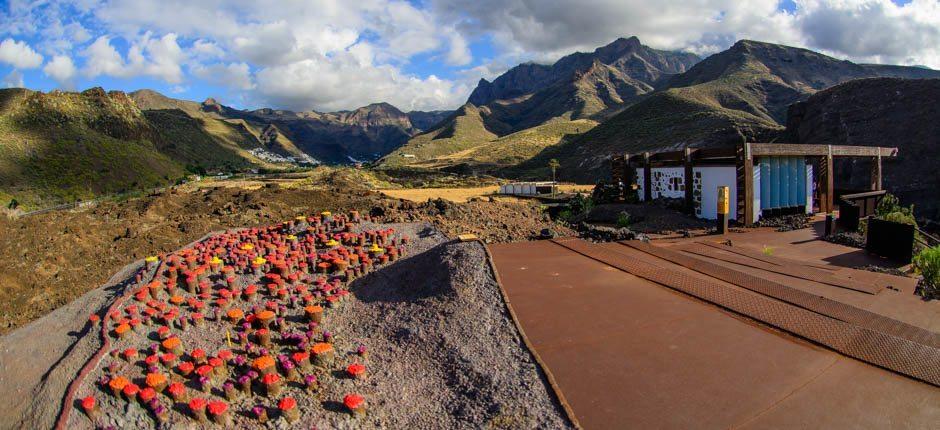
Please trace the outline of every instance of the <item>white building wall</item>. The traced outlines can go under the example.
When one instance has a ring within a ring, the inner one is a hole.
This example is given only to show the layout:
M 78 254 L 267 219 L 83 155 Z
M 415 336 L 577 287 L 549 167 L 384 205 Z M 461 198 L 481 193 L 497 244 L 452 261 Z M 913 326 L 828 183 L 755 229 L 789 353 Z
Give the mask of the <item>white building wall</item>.
M 736 170 L 734 166 L 702 166 L 693 168 L 693 183 L 699 195 L 695 197 L 697 207 L 695 215 L 707 219 L 717 219 L 717 187 L 720 185 L 729 187 L 731 196 L 729 219 L 735 219 L 737 203 L 736 186 Z M 659 197 L 676 198 L 684 198 L 684 167 L 653 167 L 651 176 L 652 194 L 653 200 Z M 635 168 L 637 177 L 635 178 L 638 185 L 637 196 L 641 202 L 644 198 L 644 167 Z M 675 182 L 670 181 L 674 177 L 679 179 L 677 187 Z M 755 173 L 755 180 L 759 180 L 759 173 Z M 755 211 L 759 212 L 759 203 Z
M 684 167 L 653 167 L 651 177 L 652 193 L 651 195 L 653 199 L 661 197 L 670 198 L 682 198 L 685 196 L 684 185 Z M 644 197 L 644 181 L 643 177 L 645 168 L 638 168 L 636 169 L 639 198 L 642 201 Z M 672 178 L 678 178 L 678 181 L 672 181 Z
M 717 193 L 718 186 L 728 186 L 730 191 L 729 214 L 729 219 L 736 219 L 737 195 L 737 189 L 736 168 L 733 166 L 703 166 L 701 167 L 693 167 L 693 174 L 697 173 L 701 173 L 701 203 L 697 212 L 701 218 L 710 219 L 717 219 Z

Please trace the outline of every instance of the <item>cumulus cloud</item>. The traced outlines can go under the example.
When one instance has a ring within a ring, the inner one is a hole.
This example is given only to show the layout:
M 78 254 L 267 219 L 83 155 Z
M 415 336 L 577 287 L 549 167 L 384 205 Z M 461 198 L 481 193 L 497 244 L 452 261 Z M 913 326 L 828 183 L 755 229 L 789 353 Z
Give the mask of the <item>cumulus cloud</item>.
M 379 101 L 386 101 L 404 110 L 429 110 L 447 106 L 451 107 L 461 104 L 469 89 L 449 81 L 440 79 L 432 75 L 426 78 L 405 75 L 393 66 L 363 63 L 351 52 L 340 52 L 330 57 L 316 56 L 287 64 L 262 69 L 257 74 L 257 90 L 262 99 L 272 104 L 295 110 L 317 109 L 322 110 L 337 110 L 360 106 Z
M 43 72 L 57 82 L 63 87 L 67 89 L 74 89 L 74 82 L 73 80 L 76 74 L 76 68 L 71 58 L 65 55 L 55 55 L 46 65 L 43 69 Z
M 0 84 L 4 88 L 21 88 L 25 87 L 23 74 L 19 71 L 14 69 L 9 74 L 5 75 Z
M 332 0 L 48 0 L 36 1 L 18 0 L 0 10 L 0 60 L 16 69 L 41 68 L 45 56 L 52 59 L 42 71 L 62 84 L 75 76 L 150 77 L 178 89 L 190 88 L 194 79 L 229 88 L 228 98 L 294 109 L 351 109 L 371 102 L 388 101 L 406 110 L 454 108 L 461 105 L 480 77 L 490 79 L 521 61 L 550 62 L 574 51 L 590 51 L 619 37 L 636 36 L 653 48 L 687 50 L 704 56 L 717 52 L 744 38 L 801 46 L 853 61 L 925 65 L 940 69 L 940 1 L 914 0 L 900 6 L 891 0 L 796 0 L 793 12 L 781 10 L 780 0 L 656 0 L 477 0 L 473 2 L 458 0 L 366 0 L 339 2 Z
M 124 78 L 142 75 L 158 78 L 175 85 L 183 80 L 183 72 L 180 64 L 187 58 L 177 42 L 177 36 L 171 33 L 155 39 L 148 32 L 131 45 L 128 51 L 126 60 L 111 43 L 110 37 L 106 36 L 99 37 L 82 52 L 86 65 L 83 73 L 90 78 L 102 75 Z
M 0 44 L 0 62 L 8 64 L 17 69 L 23 70 L 37 68 L 42 64 L 43 56 L 34 50 L 25 42 L 13 40 L 12 38 L 5 38 Z
M 889 0 L 826 1 L 809 0 L 802 2 L 802 8 L 794 21 L 805 38 L 805 44 L 814 48 L 861 61 L 901 64 L 922 64 L 940 68 L 940 2 L 932 0 L 916 0 L 901 7 Z
M 237 63 L 225 64 L 218 63 L 205 66 L 199 65 L 193 68 L 193 74 L 210 83 L 240 90 L 249 90 L 254 88 L 254 84 L 252 80 L 249 66 L 245 63 Z
M 533 60 L 547 62 L 576 50 L 591 50 L 621 36 L 637 35 L 645 44 L 662 49 L 682 49 L 701 54 L 710 54 L 726 48 L 738 39 L 753 39 L 805 47 L 856 61 L 926 65 L 940 69 L 940 3 L 935 0 L 914 0 L 901 6 L 890 0 L 797 0 L 795 12 L 781 11 L 779 0 L 703 0 L 692 2 L 685 0 L 660 0 L 653 4 L 645 0 L 543 0 L 536 2 L 525 0 L 480 0 L 470 3 L 457 0 L 434 0 L 430 3 L 441 21 L 454 22 L 464 35 L 470 38 L 485 35 L 491 36 L 502 49 L 502 60 Z

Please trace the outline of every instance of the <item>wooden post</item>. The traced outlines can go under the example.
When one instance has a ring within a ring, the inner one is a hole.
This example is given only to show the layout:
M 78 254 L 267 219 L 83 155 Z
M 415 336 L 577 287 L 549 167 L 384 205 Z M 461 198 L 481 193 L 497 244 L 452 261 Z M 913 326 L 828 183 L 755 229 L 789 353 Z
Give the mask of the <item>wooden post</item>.
M 879 156 L 873 157 L 873 162 L 871 174 L 871 190 L 874 191 L 882 190 L 882 158 L 879 152 Z
M 691 148 L 685 148 L 684 159 L 685 168 L 684 173 L 685 209 L 687 213 L 691 215 L 695 214 L 693 194 L 693 173 L 692 150 Z
M 754 199 L 754 170 L 753 158 L 751 155 L 750 143 L 745 143 L 744 177 L 745 185 L 745 193 L 744 197 L 745 201 L 744 207 L 745 213 L 744 221 L 746 226 L 751 226 L 754 222 L 754 213 L 753 209 Z
M 834 172 L 832 152 L 832 146 L 828 144 L 828 153 L 825 160 L 826 168 L 826 179 L 825 183 L 826 189 L 826 213 L 830 213 L 834 211 Z
M 644 201 L 649 202 L 652 200 L 652 181 L 650 152 L 643 152 L 644 162 Z
M 633 193 L 635 198 L 636 191 L 632 186 L 635 180 L 630 163 L 630 153 L 623 154 L 623 167 L 621 184 L 617 184 L 619 188 L 618 192 L 620 200 L 628 200 L 628 194 Z
M 728 218 L 729 212 L 730 190 L 728 186 L 718 186 L 717 193 L 717 233 L 723 235 L 728 232 Z

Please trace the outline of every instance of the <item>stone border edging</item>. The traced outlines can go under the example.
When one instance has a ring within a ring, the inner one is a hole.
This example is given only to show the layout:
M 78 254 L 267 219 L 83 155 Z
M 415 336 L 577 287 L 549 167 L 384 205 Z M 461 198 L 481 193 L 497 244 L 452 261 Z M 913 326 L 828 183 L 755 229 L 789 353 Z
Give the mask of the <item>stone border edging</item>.
M 562 408 L 568 419 L 575 429 L 581 430 L 583 429 L 564 395 L 547 365 L 543 361 L 527 336 L 513 308 L 507 293 L 502 283 L 489 249 L 482 240 L 477 239 L 476 242 L 480 244 L 485 252 L 487 263 L 493 275 L 509 315 L 520 335 L 526 348 L 531 353 L 546 379 L 554 395 L 556 400 Z

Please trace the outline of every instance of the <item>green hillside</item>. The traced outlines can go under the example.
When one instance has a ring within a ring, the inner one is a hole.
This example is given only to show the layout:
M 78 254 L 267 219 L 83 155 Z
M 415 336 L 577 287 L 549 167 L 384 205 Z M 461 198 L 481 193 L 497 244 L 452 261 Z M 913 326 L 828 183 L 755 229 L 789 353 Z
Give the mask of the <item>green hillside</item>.
M 18 89 L 0 89 L 0 204 L 7 205 L 14 197 L 25 209 L 92 198 L 103 195 L 149 189 L 174 183 L 191 171 L 231 171 L 266 165 L 250 155 L 246 150 L 260 145 L 252 134 L 239 125 L 208 124 L 204 118 L 194 118 L 177 105 L 166 109 L 142 111 L 131 97 L 122 92 L 94 88 L 80 93 L 55 91 L 47 93 Z
M 379 160 L 379 165 L 386 167 L 395 167 L 409 165 L 419 165 L 426 164 L 430 161 L 473 148 L 482 143 L 495 139 L 497 136 L 486 128 L 484 124 L 484 116 L 487 112 L 467 103 L 438 125 L 434 130 L 415 136 L 404 145 L 393 151 Z

